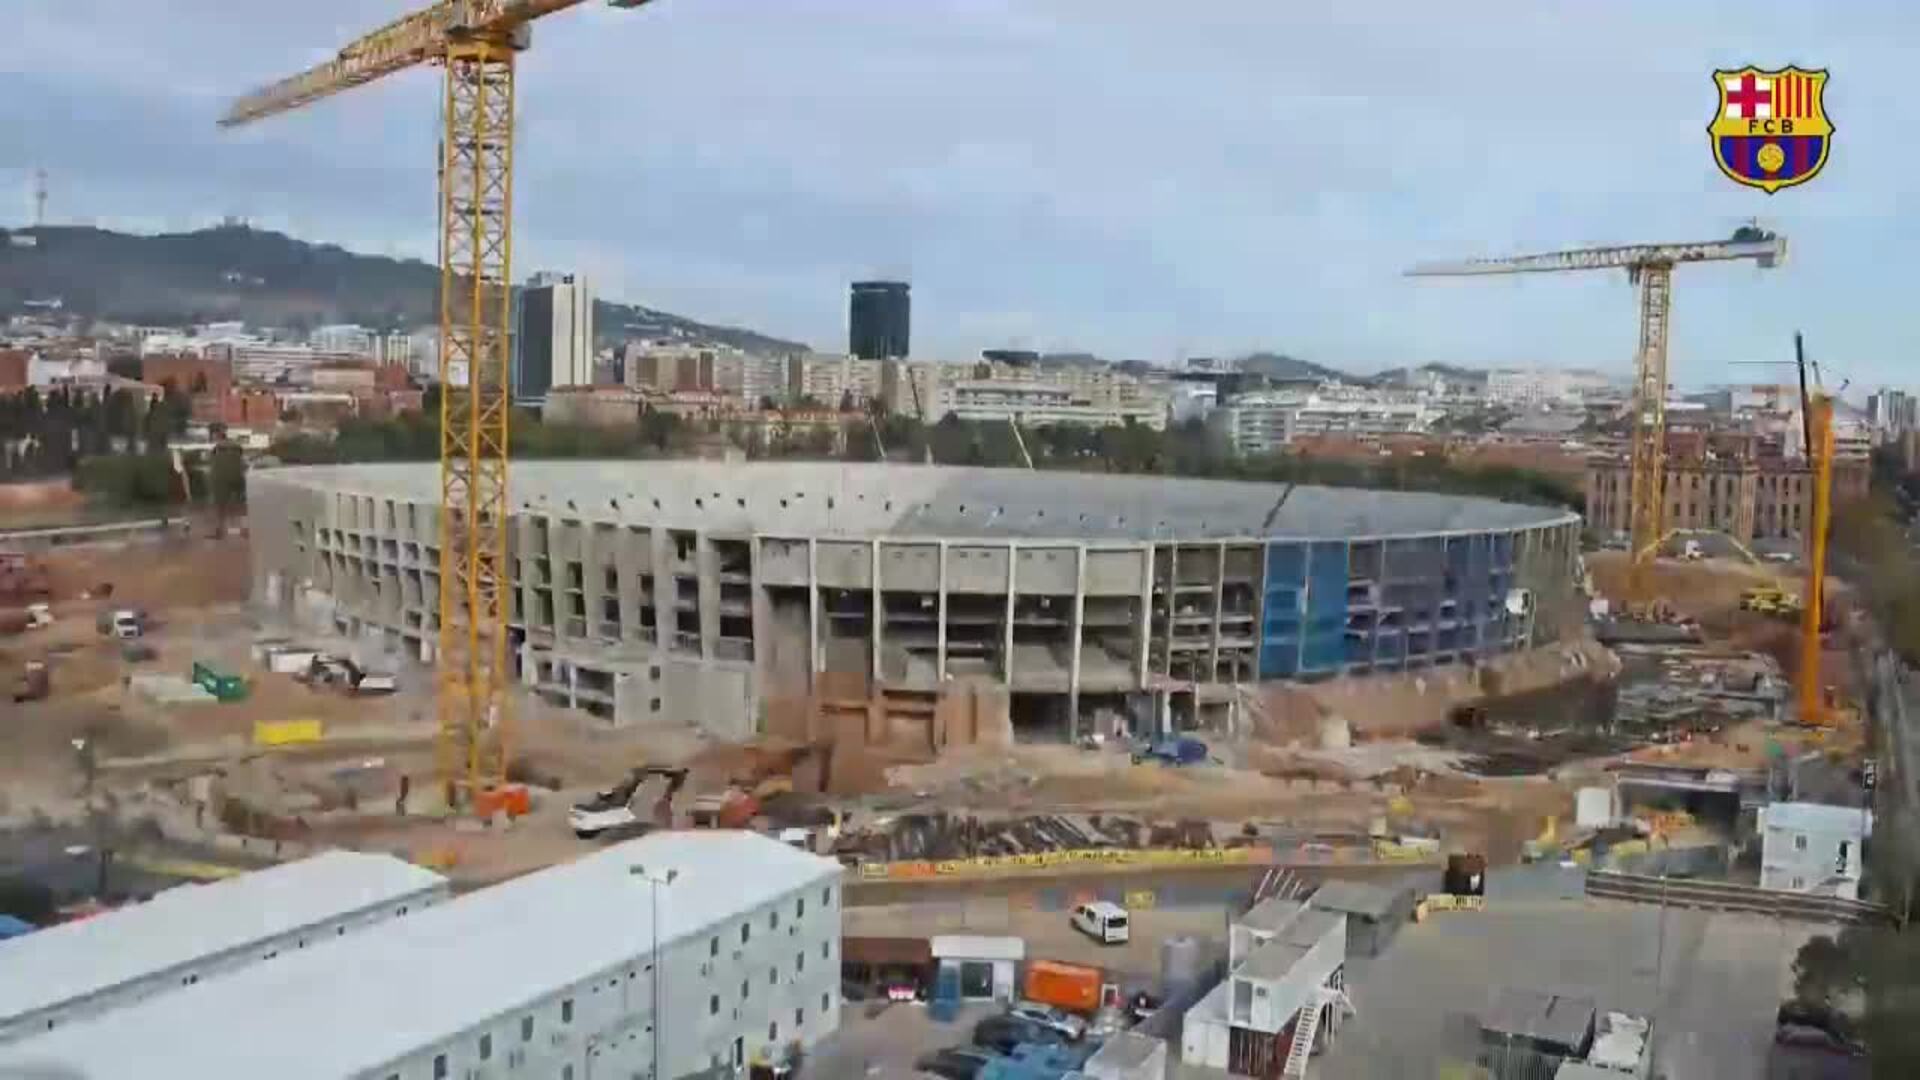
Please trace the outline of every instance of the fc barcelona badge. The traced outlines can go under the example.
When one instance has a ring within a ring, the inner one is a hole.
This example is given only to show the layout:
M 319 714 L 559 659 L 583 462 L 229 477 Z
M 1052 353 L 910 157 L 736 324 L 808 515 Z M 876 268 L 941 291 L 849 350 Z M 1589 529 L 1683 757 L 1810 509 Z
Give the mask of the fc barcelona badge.
M 1824 108 L 1824 92 L 1829 76 L 1825 69 L 1809 70 L 1793 67 L 1767 71 L 1751 67 L 1713 72 L 1719 102 L 1708 131 L 1716 165 L 1734 182 L 1773 193 L 1782 188 L 1802 184 L 1819 175 L 1828 160 L 1835 129 Z

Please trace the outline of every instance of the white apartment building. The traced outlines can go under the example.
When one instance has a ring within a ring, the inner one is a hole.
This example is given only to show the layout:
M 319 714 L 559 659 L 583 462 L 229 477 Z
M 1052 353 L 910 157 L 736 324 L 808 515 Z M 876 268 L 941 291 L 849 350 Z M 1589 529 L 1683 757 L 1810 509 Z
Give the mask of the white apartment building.
M 1273 453 L 1300 437 L 1314 435 L 1374 436 L 1425 432 L 1445 412 L 1440 407 L 1420 400 L 1396 399 L 1378 395 L 1331 395 L 1278 392 L 1240 395 L 1210 417 L 1210 421 L 1241 454 Z
M 332 324 L 315 328 L 309 336 L 309 344 L 318 351 L 333 353 L 354 354 L 364 357 L 374 357 L 378 334 L 358 324 Z
M 791 399 L 812 398 L 828 408 L 836 408 L 849 397 L 857 409 L 882 392 L 884 361 L 867 360 L 841 354 L 806 353 L 790 357 L 788 364 L 788 394 Z
M 273 961 L 440 903 L 448 896 L 448 882 L 439 875 L 385 854 L 334 851 L 208 884 L 184 886 L 162 892 L 148 902 L 38 931 L 0 945 L 0 1044 L 43 1034 L 268 961 Z M 107 1075 L 139 1075 L 136 1069 Z
M 353 352 L 327 352 L 307 346 L 275 343 L 255 340 L 212 345 L 205 353 L 209 358 L 227 358 L 236 383 L 285 383 L 295 385 L 311 385 L 314 369 L 322 365 L 365 363 L 366 355 Z
M 987 422 L 1014 421 L 1026 426 L 1057 424 L 1100 427 L 1121 425 L 1131 422 L 1156 430 L 1165 430 L 1167 415 L 1163 404 L 1098 404 L 1062 385 L 1017 379 L 977 378 L 945 382 L 940 388 L 935 413 L 942 418 L 950 414 L 963 420 Z
M 682 1077 L 713 1066 L 777 1059 L 792 1045 L 809 1048 L 838 1026 L 842 866 L 755 833 L 729 830 L 662 831 L 447 901 L 420 913 L 0 1048 L 0 1071 L 167 1080 L 469 1080 L 587 1080 Z

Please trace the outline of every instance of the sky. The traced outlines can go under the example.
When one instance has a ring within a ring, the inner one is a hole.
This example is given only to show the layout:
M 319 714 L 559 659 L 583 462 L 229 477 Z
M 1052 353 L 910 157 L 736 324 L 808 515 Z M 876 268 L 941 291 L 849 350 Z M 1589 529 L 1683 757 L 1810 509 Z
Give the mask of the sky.
M 1166 361 L 1269 349 L 1360 372 L 1423 362 L 1629 369 L 1638 327 L 1634 294 L 1622 272 L 1419 281 L 1400 275 L 1415 260 L 1725 236 L 1751 216 L 1789 237 L 1788 264 L 1770 272 L 1737 262 L 1676 272 L 1670 366 L 1680 384 L 1773 379 L 1785 372 L 1737 362 L 1789 359 L 1796 328 L 1829 371 L 1860 386 L 1909 383 L 1920 318 L 1905 253 L 1920 247 L 1920 143 L 1898 119 L 1909 96 L 1920 7 L 1891 0 L 1853 0 L 1816 14 L 1803 0 L 1294 4 L 1257 0 L 659 0 L 631 12 L 593 1 L 541 21 L 519 67 L 515 271 L 583 270 L 602 296 L 844 350 L 847 282 L 876 275 L 912 280 L 915 355 L 961 360 L 994 346 Z M 432 258 L 439 72 L 414 70 L 235 132 L 213 125 L 229 98 L 306 66 L 405 10 L 408 0 L 7 0 L 13 40 L 0 54 L 0 223 L 25 219 L 34 168 L 49 171 L 49 220 L 142 231 L 193 229 L 227 216 L 368 252 Z M 1711 71 L 1748 65 L 1829 68 L 1826 109 L 1838 128 L 1829 165 L 1812 183 L 1770 196 L 1725 180 L 1712 162 L 1705 128 L 1716 106 Z

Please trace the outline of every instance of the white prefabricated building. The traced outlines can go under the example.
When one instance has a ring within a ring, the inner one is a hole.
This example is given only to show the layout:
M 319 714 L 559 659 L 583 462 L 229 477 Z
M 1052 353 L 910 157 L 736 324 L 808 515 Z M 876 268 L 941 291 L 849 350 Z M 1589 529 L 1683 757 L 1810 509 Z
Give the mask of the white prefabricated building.
M 715 1064 L 777 1057 L 793 1043 L 810 1046 L 838 1025 L 841 865 L 751 832 L 704 830 L 657 833 L 454 899 L 427 911 L 284 958 L 0 1048 L 0 1072 L 9 1067 L 150 1080 L 509 1080 L 629 1080 L 679 1077 Z
M 0 1044 L 24 1038 L 287 955 L 429 907 L 447 898 L 449 885 L 442 876 L 387 854 L 334 851 L 209 883 L 171 888 L 144 902 L 0 942 Z

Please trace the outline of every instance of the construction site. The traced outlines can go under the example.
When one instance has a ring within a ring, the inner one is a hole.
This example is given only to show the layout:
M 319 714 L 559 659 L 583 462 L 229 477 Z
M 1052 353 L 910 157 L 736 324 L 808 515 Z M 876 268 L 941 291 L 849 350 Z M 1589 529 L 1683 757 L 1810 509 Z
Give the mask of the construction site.
M 257 472 L 248 530 L 225 538 L 177 534 L 8 556 L 6 637 L 8 820 L 18 827 L 109 818 L 130 830 L 271 858 L 333 845 L 393 851 L 472 883 L 498 880 L 658 827 L 756 827 L 841 858 L 871 879 L 1100 870 L 1106 865 L 1403 864 L 1474 851 L 1501 863 L 1544 854 L 1626 856 L 1660 844 L 1735 845 L 1739 818 L 1613 796 L 1604 822 L 1575 806 L 1583 788 L 1620 789 L 1623 766 L 1734 771 L 1763 786 L 1792 759 L 1855 750 L 1858 730 L 1797 724 L 1789 699 L 1800 661 L 1793 621 L 1751 603 L 1755 588 L 1797 588 L 1791 568 L 1702 556 L 1677 539 L 1651 567 L 1665 605 L 1658 620 L 1591 619 L 1628 588 L 1624 553 L 1578 555 L 1570 517 L 1478 500 L 1302 489 L 1270 517 L 1285 488 L 1185 483 L 1178 505 L 1155 506 L 1110 477 L 1105 519 L 1083 519 L 1048 477 L 969 470 L 903 484 L 881 468 L 787 467 L 722 476 L 694 462 L 633 466 L 633 491 L 602 483 L 599 516 L 566 499 L 558 466 L 526 466 L 516 524 L 509 794 L 479 817 L 447 806 L 435 750 L 431 529 L 417 469 L 304 470 Z M 1830 699 L 1852 694 L 1841 640 L 1829 640 Z M 1346 508 L 1354 538 L 1308 538 Z M 1041 522 L 1064 513 L 1071 525 L 1050 539 Z M 1494 532 L 1443 532 L 1468 516 Z M 1387 522 L 1431 537 L 1369 534 Z

